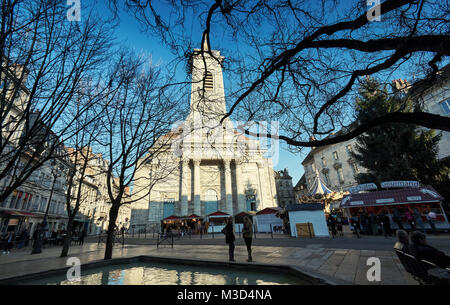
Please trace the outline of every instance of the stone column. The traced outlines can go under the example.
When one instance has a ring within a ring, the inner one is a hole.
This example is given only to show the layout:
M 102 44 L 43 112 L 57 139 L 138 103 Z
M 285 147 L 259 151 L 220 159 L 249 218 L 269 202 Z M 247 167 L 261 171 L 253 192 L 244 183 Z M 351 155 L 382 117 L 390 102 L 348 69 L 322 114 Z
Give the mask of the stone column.
M 201 171 L 200 173 L 200 160 L 195 160 L 193 161 L 194 165 L 194 172 L 193 170 L 194 177 L 194 200 L 193 198 L 194 204 L 194 214 L 201 216 L 201 204 L 200 197 L 201 193 L 200 180 Z
M 258 193 L 259 202 L 258 206 L 256 208 L 257 211 L 262 210 L 264 205 L 263 203 L 264 201 L 264 188 L 262 185 L 263 181 L 261 175 L 261 169 L 263 165 L 262 162 L 256 162 L 257 166 L 258 176 L 258 189 L 259 195 Z
M 187 188 L 188 182 L 188 175 L 187 175 L 189 167 L 189 160 L 184 160 L 181 162 L 182 167 L 181 188 L 181 196 L 180 200 L 181 204 L 181 211 L 180 211 L 182 216 L 186 216 L 188 213 L 188 192 Z
M 235 161 L 236 169 L 236 187 L 237 193 L 238 209 L 238 213 L 246 210 L 246 206 L 245 196 L 242 183 L 242 176 L 241 165 L 240 165 L 238 160 Z
M 225 199 L 226 203 L 226 210 L 225 212 L 233 216 L 232 190 L 232 184 L 231 175 L 230 164 L 230 160 L 225 160 L 224 158 L 224 164 L 225 184 L 225 189 L 226 195 Z

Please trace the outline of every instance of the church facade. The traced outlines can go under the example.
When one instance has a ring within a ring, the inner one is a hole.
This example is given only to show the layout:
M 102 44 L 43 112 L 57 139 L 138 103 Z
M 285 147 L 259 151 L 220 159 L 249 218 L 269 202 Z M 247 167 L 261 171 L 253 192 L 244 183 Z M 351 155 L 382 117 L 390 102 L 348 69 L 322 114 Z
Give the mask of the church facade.
M 226 112 L 222 67 L 223 58 L 218 51 L 207 52 L 206 45 L 203 50 L 195 49 L 191 60 L 192 83 L 190 102 L 190 112 L 187 119 L 160 140 L 167 148 L 164 152 L 143 162 L 136 174 L 134 189 L 139 190 L 134 195 L 138 200 L 132 205 L 131 226 L 135 228 L 159 228 L 162 219 L 173 215 L 183 217 L 194 214 L 203 218 L 214 212 L 221 211 L 232 216 L 244 211 L 258 211 L 268 207 L 277 207 L 277 195 L 272 160 L 267 154 L 267 147 L 259 141 L 246 137 L 236 129 L 228 118 L 221 123 L 221 119 Z M 146 187 L 151 188 L 150 193 L 144 191 Z

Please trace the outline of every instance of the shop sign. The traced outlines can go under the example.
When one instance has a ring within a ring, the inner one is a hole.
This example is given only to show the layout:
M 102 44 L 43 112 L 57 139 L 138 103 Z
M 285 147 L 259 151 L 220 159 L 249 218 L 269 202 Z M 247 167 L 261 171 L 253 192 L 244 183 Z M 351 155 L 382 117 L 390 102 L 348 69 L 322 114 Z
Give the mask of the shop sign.
M 378 199 L 377 198 L 376 203 L 390 203 L 395 202 L 394 198 L 386 198 L 384 199 Z
M 356 193 L 360 191 L 377 190 L 379 190 L 378 189 L 375 183 L 366 183 L 368 184 L 364 184 L 358 185 L 354 187 L 349 188 L 349 192 L 352 193 Z
M 420 183 L 417 181 L 389 181 L 385 182 L 382 182 L 381 185 L 382 188 L 408 188 L 406 187 L 418 188 L 420 187 Z
M 8 226 L 13 226 L 18 225 L 19 221 L 19 219 L 15 218 L 11 218 L 9 221 Z
M 408 196 L 407 199 L 409 201 L 421 201 L 422 199 L 422 197 L 420 196 Z
M 350 205 L 362 205 L 365 203 L 362 201 L 352 201 L 351 200 Z

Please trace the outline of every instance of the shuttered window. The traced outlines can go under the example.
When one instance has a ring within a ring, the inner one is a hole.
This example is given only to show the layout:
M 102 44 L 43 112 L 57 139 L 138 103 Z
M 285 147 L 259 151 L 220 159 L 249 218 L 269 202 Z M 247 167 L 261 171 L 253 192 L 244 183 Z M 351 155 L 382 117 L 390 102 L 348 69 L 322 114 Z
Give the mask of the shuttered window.
M 205 90 L 213 90 L 214 88 L 213 80 L 213 76 L 211 72 L 206 72 L 204 79 L 204 84 Z

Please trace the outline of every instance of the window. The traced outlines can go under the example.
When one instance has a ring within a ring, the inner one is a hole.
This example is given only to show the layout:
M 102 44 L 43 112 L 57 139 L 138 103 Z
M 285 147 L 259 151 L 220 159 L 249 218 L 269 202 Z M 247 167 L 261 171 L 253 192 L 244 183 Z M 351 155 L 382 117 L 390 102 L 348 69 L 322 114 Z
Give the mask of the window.
M 444 114 L 446 115 L 450 115 L 450 99 L 448 99 L 439 103 L 440 104 Z
M 345 182 L 344 177 L 344 176 L 342 168 L 340 168 L 337 170 L 339 181 L 342 185 Z
M 348 145 L 346 146 L 348 154 L 350 154 L 352 151 L 352 146 L 350 145 Z
M 334 150 L 333 155 L 334 160 L 339 160 L 339 157 L 337 151 L 335 151 Z
M 359 169 L 356 163 L 354 162 L 353 162 L 349 165 L 351 165 L 353 172 L 354 176 L 355 175 L 359 173 Z
M 325 168 L 327 165 L 325 157 L 322 157 L 322 166 Z
M 206 72 L 205 76 L 204 77 L 204 86 L 205 90 L 212 90 L 214 89 L 213 82 L 213 76 L 211 72 Z

